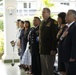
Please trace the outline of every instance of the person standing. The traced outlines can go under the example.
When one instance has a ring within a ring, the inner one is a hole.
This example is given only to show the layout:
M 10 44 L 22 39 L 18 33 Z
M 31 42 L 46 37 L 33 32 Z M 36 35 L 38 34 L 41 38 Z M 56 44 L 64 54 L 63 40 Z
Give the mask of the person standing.
M 21 62 L 22 68 L 29 73 L 30 72 L 31 60 L 31 54 L 29 48 L 29 41 L 28 36 L 30 29 L 30 22 L 29 21 L 25 21 L 24 24 L 25 27 L 24 36 L 22 39 L 22 45 L 23 43 L 22 48 L 22 49 L 24 52 Z
M 42 75 L 53 75 L 53 71 L 55 58 L 56 50 L 57 41 L 56 37 L 58 30 L 58 26 L 57 21 L 51 18 L 50 15 L 50 9 L 48 8 L 43 8 L 42 14 L 43 18 L 42 24 L 40 25 L 39 34 L 39 48 L 41 49 L 39 49 L 41 61 L 41 66 L 42 70 L 41 68 L 42 72 Z
M 18 42 L 19 50 L 20 59 L 20 63 L 19 67 L 22 68 L 21 65 L 22 55 L 23 57 L 24 51 L 22 49 L 22 40 L 24 36 L 24 32 L 25 30 L 24 25 L 24 21 L 20 21 L 19 24 L 19 25 L 21 29 L 21 30 Z
M 20 21 L 19 24 L 21 28 L 21 32 L 19 38 L 19 45 L 21 50 L 20 53 L 20 58 L 21 60 L 24 52 L 22 49 L 22 44 L 23 46 L 22 42 L 24 35 L 25 28 L 24 25 L 24 21 Z
M 20 29 L 19 23 L 21 20 L 22 19 L 18 19 L 16 22 L 17 31 L 16 36 L 16 46 L 18 51 L 18 55 L 20 55 L 20 47 L 18 45 L 19 38 L 21 31 L 21 27 Z
M 60 26 L 59 29 L 57 36 L 56 36 L 58 40 L 58 71 L 59 71 L 61 75 L 66 75 L 66 70 L 64 62 L 62 62 L 62 55 L 63 51 L 62 44 L 63 46 L 63 41 L 60 40 L 60 38 L 65 30 L 67 28 L 65 19 L 66 15 L 66 13 L 64 12 L 62 12 L 58 14 L 58 25 Z
M 26 47 L 28 40 L 27 38 L 30 30 L 30 22 L 28 21 L 24 21 L 24 28 L 25 26 L 23 35 L 22 40 L 22 48 L 23 54 L 25 52 L 26 48 Z
M 32 65 L 31 71 L 32 69 L 32 74 L 37 75 L 41 75 L 41 67 L 40 60 L 39 47 L 39 43 L 38 39 L 39 35 L 39 26 L 41 21 L 38 17 L 34 17 L 33 24 L 34 26 L 31 30 L 29 34 L 29 39 L 30 37 L 29 42 L 30 46 L 31 56 L 32 60 L 31 58 L 32 62 L 31 66 Z
M 63 57 L 64 58 L 62 58 L 64 63 L 65 63 L 67 75 L 76 75 L 76 21 L 75 23 L 76 19 L 76 11 L 74 10 L 68 10 L 66 17 L 66 20 L 68 27 L 66 31 L 65 30 L 61 37 L 61 40 L 64 40 L 63 44 L 63 48 L 62 46 L 63 50 L 63 54 L 62 52 Z M 65 38 L 66 39 L 64 39 L 64 38 Z
M 21 28 L 19 24 L 19 23 L 21 20 L 22 19 L 18 19 L 16 22 L 17 31 L 16 38 L 17 39 L 16 42 L 18 42 L 21 30 Z

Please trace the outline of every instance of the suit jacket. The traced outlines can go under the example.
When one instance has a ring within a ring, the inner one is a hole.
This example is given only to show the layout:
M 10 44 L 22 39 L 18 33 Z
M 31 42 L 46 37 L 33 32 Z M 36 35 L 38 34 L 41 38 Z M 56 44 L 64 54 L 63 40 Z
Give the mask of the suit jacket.
M 71 58 L 72 58 L 76 59 L 76 22 L 74 22 L 70 27 L 68 30 L 68 33 L 63 42 L 63 48 L 62 46 L 63 50 L 63 55 L 62 53 L 63 56 L 62 61 L 68 62 L 67 61 Z
M 44 21 L 43 20 L 41 26 L 40 24 L 39 35 L 39 50 L 40 54 L 42 54 L 49 55 L 51 50 L 55 50 L 56 51 L 57 40 L 56 37 L 58 30 L 58 28 L 57 21 L 56 21 L 53 19 L 49 17 L 47 21 L 46 22 Z

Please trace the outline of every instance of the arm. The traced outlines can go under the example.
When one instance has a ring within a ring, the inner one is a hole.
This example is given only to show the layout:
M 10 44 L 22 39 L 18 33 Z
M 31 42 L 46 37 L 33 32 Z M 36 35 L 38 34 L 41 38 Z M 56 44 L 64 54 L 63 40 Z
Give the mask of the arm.
M 57 52 L 56 48 L 57 44 L 57 40 L 56 36 L 58 32 L 58 25 L 57 24 L 53 24 L 52 27 L 52 46 L 51 51 L 52 49 L 51 53 L 53 51 Z
M 21 37 L 22 38 L 24 34 L 24 30 L 22 28 L 19 38 L 21 41 Z

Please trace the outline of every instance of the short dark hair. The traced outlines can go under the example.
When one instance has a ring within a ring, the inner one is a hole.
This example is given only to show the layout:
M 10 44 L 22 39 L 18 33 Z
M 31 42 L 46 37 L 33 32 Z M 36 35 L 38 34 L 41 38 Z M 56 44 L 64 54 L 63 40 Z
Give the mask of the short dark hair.
M 47 10 L 48 13 L 52 13 L 51 12 L 49 8 L 43 8 L 43 10 Z
M 31 26 L 30 23 L 31 22 L 27 20 L 27 21 L 24 22 L 28 23 L 28 28 L 32 27 Z
M 39 20 L 41 22 L 40 18 L 38 17 L 33 17 Z
M 65 17 L 66 17 L 66 13 L 64 12 L 62 12 L 58 14 L 58 18 L 59 16 L 62 20 L 62 24 L 66 24 Z
M 15 22 L 20 22 L 22 20 L 20 19 L 19 19 Z
M 23 24 L 24 24 L 24 21 L 21 20 L 20 22 Z

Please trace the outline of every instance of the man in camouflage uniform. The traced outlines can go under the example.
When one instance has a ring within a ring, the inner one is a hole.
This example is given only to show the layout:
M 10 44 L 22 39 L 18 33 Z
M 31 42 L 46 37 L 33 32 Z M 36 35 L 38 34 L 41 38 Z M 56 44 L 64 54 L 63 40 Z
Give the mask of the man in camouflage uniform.
M 39 37 L 39 48 L 41 49 L 39 49 L 41 61 L 42 75 L 53 75 L 53 68 L 55 59 L 56 49 L 57 42 L 56 37 L 58 30 L 57 20 L 56 22 L 54 19 L 50 18 L 50 9 L 48 8 L 44 8 L 42 12 L 42 14 L 44 21 L 43 19 L 41 26 L 40 24 Z

